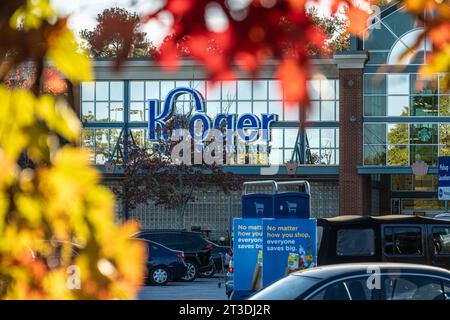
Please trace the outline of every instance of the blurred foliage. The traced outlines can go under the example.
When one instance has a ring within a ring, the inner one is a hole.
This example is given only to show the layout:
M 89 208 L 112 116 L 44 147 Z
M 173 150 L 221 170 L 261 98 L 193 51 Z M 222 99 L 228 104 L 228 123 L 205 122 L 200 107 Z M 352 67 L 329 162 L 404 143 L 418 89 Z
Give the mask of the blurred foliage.
M 66 20 L 58 18 L 48 0 L 12 0 L 0 2 L 0 112 L 0 208 L 0 299 L 95 299 L 133 298 L 142 280 L 144 269 L 143 259 L 145 254 L 141 244 L 130 240 L 130 235 L 139 229 L 134 223 L 127 223 L 119 226 L 114 223 L 114 198 L 111 192 L 100 184 L 100 174 L 90 166 L 87 155 L 78 148 L 80 132 L 80 123 L 65 95 L 55 96 L 44 92 L 46 84 L 52 86 L 52 77 L 45 77 L 45 62 L 49 61 L 70 83 L 93 78 L 90 61 L 83 53 L 78 51 L 74 36 L 66 25 Z M 33 68 L 33 78 L 19 70 L 25 65 Z M 27 165 L 20 161 L 24 157 L 28 159 Z M 60 85 L 62 80 L 58 77 L 55 81 Z

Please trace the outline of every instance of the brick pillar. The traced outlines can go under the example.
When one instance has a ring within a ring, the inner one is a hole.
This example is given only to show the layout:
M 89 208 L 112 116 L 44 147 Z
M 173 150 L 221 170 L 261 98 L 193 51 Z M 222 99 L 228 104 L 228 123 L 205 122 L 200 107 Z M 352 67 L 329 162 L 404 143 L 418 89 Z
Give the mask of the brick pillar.
M 360 54 L 344 54 L 335 56 L 339 71 L 340 96 L 339 109 L 340 118 L 339 153 L 340 157 L 339 162 L 339 215 L 361 215 L 370 214 L 371 210 L 371 190 L 370 175 L 359 175 L 357 172 L 357 167 L 363 165 L 363 66 L 367 55 L 359 53 Z

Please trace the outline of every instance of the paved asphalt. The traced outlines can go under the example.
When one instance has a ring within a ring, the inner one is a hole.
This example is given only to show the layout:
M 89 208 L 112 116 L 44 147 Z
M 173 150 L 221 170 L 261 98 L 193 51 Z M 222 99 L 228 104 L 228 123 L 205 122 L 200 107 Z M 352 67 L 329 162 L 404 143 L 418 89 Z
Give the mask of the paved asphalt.
M 164 286 L 147 286 L 143 287 L 138 296 L 138 299 L 143 300 L 227 300 L 227 297 L 225 293 L 225 289 L 224 280 L 222 275 L 216 275 L 212 278 L 199 278 L 191 282 L 170 282 Z M 219 281 L 222 285 L 219 289 L 218 285 Z

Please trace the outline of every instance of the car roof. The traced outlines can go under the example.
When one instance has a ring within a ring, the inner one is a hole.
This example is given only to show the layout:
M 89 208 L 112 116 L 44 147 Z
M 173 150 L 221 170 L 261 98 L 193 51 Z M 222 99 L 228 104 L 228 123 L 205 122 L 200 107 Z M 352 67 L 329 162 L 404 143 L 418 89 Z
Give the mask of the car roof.
M 138 234 L 147 233 L 183 233 L 200 235 L 202 234 L 200 232 L 184 230 L 165 229 L 144 229 L 140 231 L 139 230 Z
M 418 216 L 406 215 L 394 215 L 372 216 L 346 215 L 327 218 L 321 218 L 317 220 L 331 224 L 353 224 L 364 223 L 403 223 L 420 224 L 424 223 L 433 224 L 450 224 L 449 220 Z
M 150 240 L 139 238 L 133 238 L 133 240 L 141 241 L 149 243 L 154 244 L 170 251 L 175 252 L 183 252 L 179 250 L 176 250 L 169 248 L 168 247 L 163 245 L 163 244 Z
M 318 266 L 314 268 L 307 269 L 293 273 L 294 276 L 305 276 L 322 279 L 335 277 L 344 275 L 357 274 L 368 274 L 374 273 L 374 268 L 378 268 L 381 273 L 391 272 L 412 273 L 420 273 L 438 275 L 450 278 L 450 271 L 448 270 L 432 266 L 416 264 L 400 263 L 378 263 L 375 262 L 371 263 L 356 263 L 340 264 L 324 266 Z

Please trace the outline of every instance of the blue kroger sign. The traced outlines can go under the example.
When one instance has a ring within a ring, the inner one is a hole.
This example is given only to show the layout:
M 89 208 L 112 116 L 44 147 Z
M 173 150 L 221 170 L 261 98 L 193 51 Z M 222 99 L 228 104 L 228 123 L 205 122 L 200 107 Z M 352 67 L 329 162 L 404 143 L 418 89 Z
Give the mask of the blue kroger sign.
M 271 123 L 278 120 L 278 115 L 274 114 L 261 114 L 261 118 L 251 114 L 243 114 L 238 117 L 236 114 L 219 114 L 215 117 L 214 121 L 205 114 L 205 101 L 200 92 L 194 89 L 186 87 L 179 87 L 170 91 L 167 96 L 162 107 L 161 112 L 159 112 L 160 101 L 156 99 L 152 99 L 148 101 L 149 105 L 149 120 L 148 124 L 149 140 L 154 141 L 158 140 L 157 133 L 157 129 L 163 130 L 167 121 L 171 118 L 176 101 L 178 97 L 184 94 L 188 94 L 192 97 L 194 104 L 194 110 L 197 112 L 190 119 L 190 128 L 194 128 L 194 124 L 198 121 L 201 121 L 203 126 L 203 133 L 211 129 L 220 129 L 223 121 L 226 121 L 226 129 L 232 131 L 237 131 L 238 136 L 244 141 L 253 141 L 257 139 L 259 129 L 262 129 L 261 141 L 270 141 L 270 127 Z

